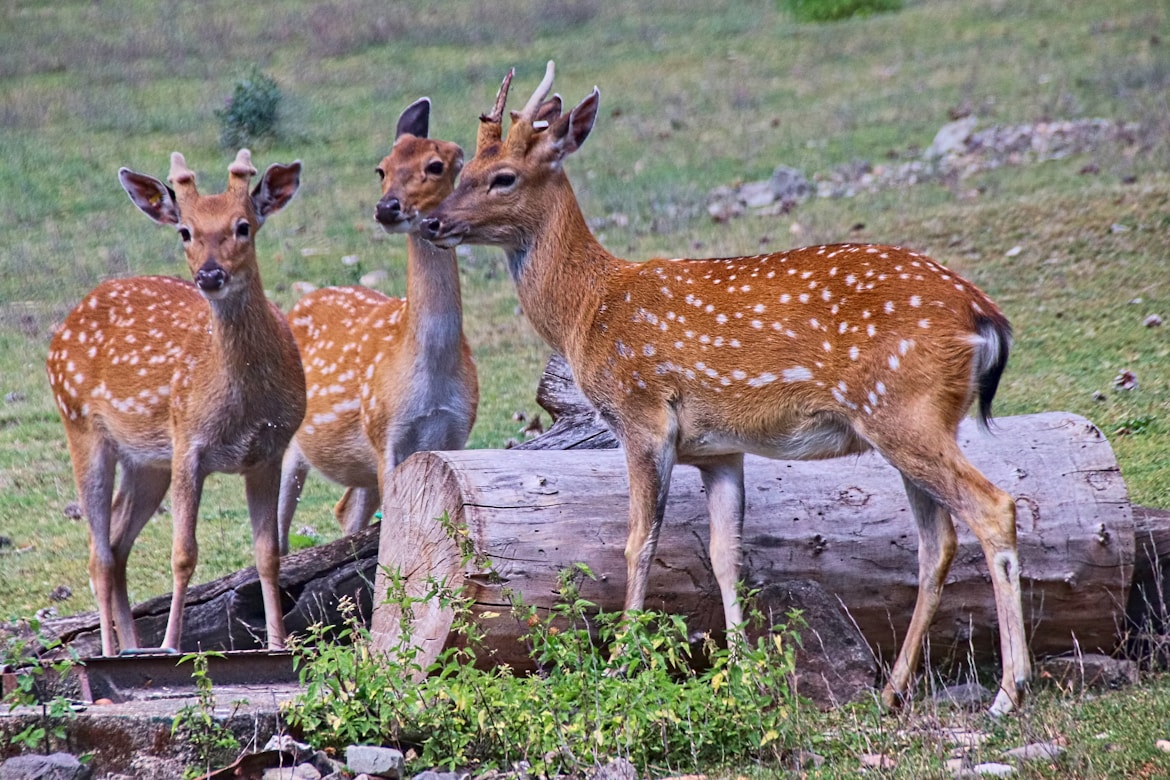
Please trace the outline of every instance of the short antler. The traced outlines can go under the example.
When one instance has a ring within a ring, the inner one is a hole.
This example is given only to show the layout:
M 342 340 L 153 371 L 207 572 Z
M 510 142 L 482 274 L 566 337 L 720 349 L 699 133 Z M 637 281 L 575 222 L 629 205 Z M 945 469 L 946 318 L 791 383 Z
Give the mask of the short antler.
M 173 152 L 171 156 L 171 168 L 168 176 L 168 180 L 179 198 L 184 198 L 198 195 L 195 182 L 195 173 L 187 166 L 184 156 L 179 152 Z
M 498 91 L 493 109 L 490 114 L 480 114 L 480 124 L 477 135 L 477 153 L 493 143 L 499 142 L 502 135 L 502 118 L 511 82 L 514 76 L 515 69 L 513 68 L 508 71 Z
M 257 173 L 257 169 L 252 165 L 250 149 L 243 148 L 238 151 L 236 159 L 228 167 L 229 174 L 228 191 L 236 195 L 247 194 L 250 178 Z

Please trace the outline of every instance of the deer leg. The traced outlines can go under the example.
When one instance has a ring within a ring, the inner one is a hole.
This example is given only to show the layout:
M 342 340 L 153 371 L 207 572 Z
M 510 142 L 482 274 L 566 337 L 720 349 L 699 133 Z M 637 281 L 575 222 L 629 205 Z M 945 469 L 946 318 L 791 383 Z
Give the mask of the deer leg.
M 334 507 L 334 514 L 344 534 L 351 535 L 368 527 L 371 519 L 380 506 L 380 491 L 376 488 L 351 487 L 346 489 L 342 497 Z
M 282 555 L 289 552 L 289 536 L 292 522 L 310 467 L 294 437 L 288 445 L 282 461 L 278 507 L 279 549 Z
M 114 631 L 114 577 L 115 559 L 111 542 L 111 503 L 113 495 L 116 463 L 112 450 L 99 441 L 92 448 L 71 436 L 68 443 L 74 466 L 78 492 L 89 527 L 90 544 L 89 569 L 90 583 L 98 609 L 103 656 L 114 656 L 117 652 Z
M 715 577 L 721 593 L 729 642 L 735 637 L 741 638 L 743 615 L 737 592 L 741 555 L 741 544 L 744 510 L 743 455 L 738 453 L 721 460 L 702 464 L 699 468 L 707 498 L 710 521 L 710 557 Z
M 266 618 L 267 642 L 269 651 L 284 649 L 286 636 L 281 603 L 279 581 L 280 557 L 278 534 L 277 512 L 280 489 L 280 464 L 275 461 L 255 468 L 245 474 L 247 500 L 252 529 L 254 557 L 261 586 Z
M 996 603 L 1002 659 L 1002 676 L 1000 689 L 990 709 L 993 715 L 1007 714 L 1019 705 L 1030 676 L 1030 662 L 1027 651 L 1022 611 L 1014 502 L 1009 495 L 995 486 L 965 458 L 953 437 L 930 436 L 927 432 L 902 431 L 902 442 L 917 441 L 916 448 L 880 449 L 890 462 L 910 481 L 970 527 L 980 542 L 989 567 Z
M 624 607 L 627 612 L 643 608 L 651 563 L 656 548 L 669 490 L 671 475 L 676 457 L 674 447 L 667 445 L 656 450 L 628 447 L 626 454 L 630 494 L 628 539 L 625 554 L 627 565 L 626 597 Z
M 140 645 L 128 595 L 127 574 L 128 559 L 137 536 L 158 509 L 170 484 L 170 470 L 124 464 L 119 487 L 113 504 L 111 541 L 114 557 L 113 580 L 113 602 L 118 639 L 122 649 L 136 648 Z
M 921 654 L 928 629 L 937 610 L 945 580 L 957 548 L 957 537 L 949 511 L 911 481 L 903 476 L 903 481 L 918 528 L 918 560 L 919 564 L 918 589 L 913 615 L 904 641 L 882 694 L 882 703 L 892 709 L 898 702 L 898 697 L 906 694 Z
M 197 465 L 198 453 L 187 455 L 191 462 L 187 464 L 179 454 L 180 450 L 176 441 L 176 456 L 172 472 L 172 503 L 173 531 L 171 560 L 173 584 L 171 603 L 162 649 L 178 652 L 180 648 L 186 592 L 197 564 L 198 552 L 196 533 L 197 516 L 205 476 Z

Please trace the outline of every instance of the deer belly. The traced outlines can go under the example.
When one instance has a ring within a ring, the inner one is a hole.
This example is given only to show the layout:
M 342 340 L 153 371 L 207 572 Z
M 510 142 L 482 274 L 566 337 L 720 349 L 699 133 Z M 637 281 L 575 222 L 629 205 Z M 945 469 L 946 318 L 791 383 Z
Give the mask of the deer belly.
M 867 451 L 871 447 L 846 422 L 832 415 L 815 416 L 795 426 L 777 426 L 761 431 L 706 430 L 682 437 L 678 450 L 678 461 L 685 463 L 690 460 L 742 452 L 781 460 L 819 460 Z

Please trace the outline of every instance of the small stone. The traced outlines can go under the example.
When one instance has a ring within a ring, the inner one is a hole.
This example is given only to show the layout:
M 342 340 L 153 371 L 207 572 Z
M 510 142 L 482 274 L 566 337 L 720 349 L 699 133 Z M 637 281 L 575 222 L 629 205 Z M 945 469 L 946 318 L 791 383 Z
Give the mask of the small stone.
M 768 182 L 775 201 L 799 201 L 809 198 L 813 193 L 813 188 L 804 173 L 797 169 L 782 165 L 775 168 Z
M 1123 370 L 1113 379 L 1113 387 L 1119 390 L 1128 391 L 1136 389 L 1138 385 L 1138 380 L 1135 373 L 1129 370 Z
M 413 775 L 413 780 L 466 780 L 470 777 L 468 773 L 452 772 L 440 772 L 433 770 L 427 770 Z
M 1110 228 L 1110 232 L 1115 234 L 1119 233 L 1128 232 L 1130 228 L 1120 223 L 1113 223 Z
M 600 767 L 590 776 L 590 780 L 638 780 L 639 776 L 637 770 L 631 762 L 622 758 L 612 760 Z
M 865 768 L 888 769 L 893 769 L 896 765 L 896 761 L 892 758 L 884 754 L 874 754 L 863 754 L 860 758 L 861 763 Z
M 1005 256 L 1010 258 L 1020 255 L 1023 250 L 1022 246 L 1016 245 L 1011 248 L 1005 252 Z
M 83 518 L 83 511 L 80 503 L 75 501 L 67 504 L 62 511 L 63 515 L 68 519 L 79 520 Z
M 0 780 L 89 780 L 92 776 L 92 769 L 79 761 L 76 757 L 66 753 L 54 753 L 49 755 L 23 755 L 10 758 L 0 764 Z
M 5 397 L 5 402 L 9 404 L 15 404 L 24 401 L 27 397 L 22 393 L 14 391 L 6 394 Z
M 1008 777 L 1016 774 L 1016 770 L 1013 766 L 1005 764 L 993 762 L 988 762 L 974 765 L 970 770 L 971 776 L 986 777 Z
M 980 709 L 991 701 L 994 697 L 990 691 L 978 683 L 968 683 L 946 687 L 934 695 L 935 700 L 941 702 L 948 703 L 961 708 L 973 710 Z
M 353 773 L 358 774 L 364 773 L 394 778 L 402 777 L 404 765 L 404 756 L 399 750 L 377 746 L 349 746 L 346 750 L 346 764 Z
M 962 153 L 966 148 L 966 143 L 973 133 L 978 123 L 977 116 L 968 116 L 942 126 L 923 156 L 928 159 L 935 159 L 949 155 Z
M 56 587 L 50 592 L 49 597 L 50 600 L 56 602 L 62 602 L 68 600 L 73 595 L 70 587 L 63 584 Z
M 1092 394 L 1092 399 L 1097 402 L 1103 402 L 1107 400 L 1107 395 L 1099 390 L 1095 390 Z
M 743 205 L 749 208 L 758 208 L 772 204 L 776 199 L 768 181 L 747 182 L 739 188 L 738 199 Z
M 376 269 L 365 274 L 360 277 L 359 282 L 362 286 L 370 287 L 374 287 L 387 281 L 389 277 L 388 271 L 381 269 Z
M 1157 314 L 1150 314 L 1144 319 L 1143 323 L 1147 328 L 1160 327 L 1163 323 L 1163 318 Z
M 360 258 L 358 255 L 354 255 L 346 255 L 341 258 L 341 263 L 346 266 L 352 266 L 356 265 L 360 262 Z
M 1006 751 L 1003 756 L 1020 761 L 1029 761 L 1058 758 L 1066 749 L 1052 742 L 1043 742 L 1026 745 Z
M 1160 739 L 1155 742 L 1155 747 L 1163 752 L 1170 753 L 1170 740 L 1164 739 Z
M 1043 659 L 1037 663 L 1036 668 L 1038 677 L 1055 683 L 1064 689 L 1079 692 L 1087 689 L 1098 690 L 1123 688 L 1138 683 L 1138 663 L 1127 659 L 1117 659 L 1101 654 L 1079 654 Z
M 303 296 L 315 291 L 318 287 L 314 284 L 307 281 L 297 281 L 292 283 L 291 290 L 301 296 Z

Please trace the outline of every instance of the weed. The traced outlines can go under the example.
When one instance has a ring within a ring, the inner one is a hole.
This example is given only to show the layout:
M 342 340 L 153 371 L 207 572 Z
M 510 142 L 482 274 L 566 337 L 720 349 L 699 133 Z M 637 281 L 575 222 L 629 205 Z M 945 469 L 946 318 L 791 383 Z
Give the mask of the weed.
M 40 648 L 40 652 L 58 650 L 61 645 L 60 639 L 47 639 L 41 633 L 39 620 L 30 617 L 26 622 L 29 629 L 28 633 L 8 636 L 0 660 L 0 670 L 14 669 L 16 685 L 3 700 L 11 710 L 19 706 L 40 707 L 41 718 L 7 739 L 10 745 L 32 751 L 52 752 L 52 739 L 61 742 L 66 738 L 67 721 L 75 716 L 72 703 L 67 697 L 57 694 L 46 698 L 44 690 L 53 688 L 55 683 L 67 677 L 78 660 L 72 651 L 63 658 L 46 666 L 38 662 L 29 663 L 29 658 L 39 654 L 28 652 L 34 641 Z M 57 680 L 44 681 L 46 671 L 52 671 Z
M 902 0 L 780 0 L 780 6 L 800 22 L 831 22 L 858 16 L 865 16 L 874 14 L 900 10 L 902 6 Z
M 337 747 L 369 741 L 415 747 L 421 766 L 508 768 L 523 761 L 537 774 L 577 773 L 620 755 L 642 768 L 700 771 L 704 767 L 747 761 L 776 762 L 791 746 L 798 706 L 789 684 L 794 655 L 784 633 L 773 633 L 733 653 L 704 641 L 704 670 L 694 670 L 685 622 L 679 617 L 644 611 L 627 617 L 596 612 L 596 606 L 580 597 L 576 580 L 592 574 L 582 566 L 563 574 L 558 602 L 545 618 L 514 600 L 514 615 L 530 628 L 525 637 L 540 668 L 537 674 L 521 675 L 504 666 L 478 670 L 474 665 L 481 640 L 462 597 L 434 581 L 424 596 L 407 597 L 402 579 L 391 574 L 388 601 L 399 607 L 403 627 L 398 645 L 385 655 L 374 651 L 370 635 L 349 607 L 343 631 L 333 639 L 325 639 L 326 627 L 318 626 L 294 646 L 294 657 L 305 692 L 288 708 L 287 717 L 314 744 Z M 455 609 L 461 641 L 443 651 L 430 669 L 420 669 L 412 632 L 412 606 L 434 596 Z
M 180 658 L 179 664 L 192 663 L 192 676 L 196 690 L 196 703 L 185 705 L 177 712 L 172 721 L 172 735 L 180 736 L 189 747 L 197 763 L 189 765 L 184 772 L 184 778 L 193 778 L 209 773 L 214 765 L 226 765 L 239 753 L 240 745 L 233 733 L 215 717 L 216 699 L 213 690 L 213 682 L 208 673 L 208 657 L 222 658 L 224 654 L 215 652 L 188 653 Z
M 257 66 L 253 65 L 248 72 L 237 81 L 232 94 L 224 108 L 214 112 L 220 123 L 220 145 L 230 151 L 245 146 L 254 146 L 259 142 L 275 140 L 278 136 L 278 127 L 282 94 L 274 79 L 262 72 Z

